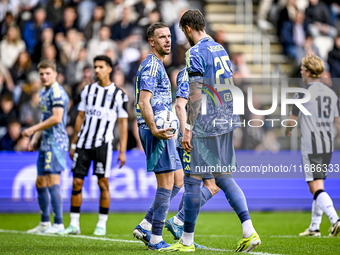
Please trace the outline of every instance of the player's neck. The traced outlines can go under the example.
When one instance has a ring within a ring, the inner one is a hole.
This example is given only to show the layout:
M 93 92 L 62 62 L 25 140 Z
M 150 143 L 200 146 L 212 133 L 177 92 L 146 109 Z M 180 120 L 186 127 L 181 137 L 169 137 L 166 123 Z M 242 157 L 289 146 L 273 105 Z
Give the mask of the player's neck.
M 111 85 L 112 83 L 110 79 L 109 78 L 108 76 L 107 78 L 106 78 L 102 80 L 98 80 L 98 84 L 103 87 L 106 87 Z
M 56 81 L 48 85 L 44 85 L 45 89 L 48 90 Z
M 165 56 L 166 55 L 160 55 L 155 49 L 151 48 L 151 54 L 155 55 L 159 60 L 163 63 Z
M 307 84 L 309 84 L 315 82 L 321 82 L 320 79 L 321 78 L 314 79 L 316 78 L 307 78 Z
M 195 31 L 193 35 L 193 40 L 195 44 L 195 45 L 201 40 L 204 38 L 208 37 L 208 36 L 205 31 Z

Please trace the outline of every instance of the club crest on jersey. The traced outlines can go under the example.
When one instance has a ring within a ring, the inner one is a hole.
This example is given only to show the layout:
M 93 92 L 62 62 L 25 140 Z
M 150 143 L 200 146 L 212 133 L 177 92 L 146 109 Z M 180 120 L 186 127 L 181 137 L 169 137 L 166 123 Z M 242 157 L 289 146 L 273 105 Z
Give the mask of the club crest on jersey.
M 111 94 L 107 94 L 106 99 L 106 101 L 112 101 L 113 95 Z
M 170 159 L 171 157 L 171 165 L 175 165 L 176 161 L 176 159 L 174 155 L 171 155 Z
M 148 78 L 146 81 L 147 86 L 149 87 L 153 87 L 155 84 L 155 80 L 152 78 Z
M 180 91 L 185 92 L 186 92 L 190 89 L 189 88 L 187 83 L 181 83 L 179 86 Z

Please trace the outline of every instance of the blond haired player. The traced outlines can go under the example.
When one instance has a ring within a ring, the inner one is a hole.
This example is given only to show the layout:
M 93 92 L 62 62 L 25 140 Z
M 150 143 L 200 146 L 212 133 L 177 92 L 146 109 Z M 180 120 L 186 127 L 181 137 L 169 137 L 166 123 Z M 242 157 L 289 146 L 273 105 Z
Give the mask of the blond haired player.
M 294 104 L 290 118 L 294 120 L 300 119 L 302 136 L 301 141 L 301 145 L 302 161 L 306 180 L 309 186 L 310 191 L 314 196 L 312 207 L 312 218 L 310 226 L 303 232 L 298 235 L 303 236 L 321 236 L 319 228 L 322 218 L 322 214 L 325 213 L 329 219 L 332 225 L 329 236 L 337 236 L 340 231 L 340 223 L 339 218 L 334 208 L 333 203 L 329 195 L 324 189 L 324 181 L 327 175 L 329 165 L 334 148 L 333 125 L 333 121 L 339 121 L 339 100 L 337 95 L 327 86 L 319 81 L 324 69 L 324 62 L 318 57 L 314 55 L 308 55 L 302 60 L 301 71 L 302 79 L 307 84 L 307 88 L 311 95 L 311 99 L 303 105 L 312 115 L 303 115 Z M 293 127 L 287 127 L 285 131 L 286 136 L 290 137 Z M 286 125 L 291 126 L 295 124 L 293 120 Z M 305 95 L 295 95 L 301 98 Z

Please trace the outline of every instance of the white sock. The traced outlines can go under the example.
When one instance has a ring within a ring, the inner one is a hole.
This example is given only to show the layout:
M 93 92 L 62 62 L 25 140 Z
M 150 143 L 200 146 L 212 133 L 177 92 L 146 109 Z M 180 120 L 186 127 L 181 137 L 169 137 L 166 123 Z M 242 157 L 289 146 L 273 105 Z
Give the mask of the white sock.
M 177 225 L 182 226 L 185 224 L 176 216 L 174 216 L 174 223 Z
M 242 223 L 243 232 L 243 236 L 244 238 L 248 238 L 255 232 L 256 232 L 254 228 L 251 220 L 247 220 Z
M 194 241 L 194 233 L 188 233 L 183 231 L 182 237 L 183 243 L 183 245 L 188 246 L 190 246 Z
M 151 236 L 150 243 L 152 244 L 156 244 L 162 241 L 163 240 L 162 236 L 160 236 L 152 234 Z
M 144 229 L 148 231 L 151 231 L 152 225 L 153 224 L 149 223 L 146 219 L 143 219 L 141 223 L 139 225 Z
M 100 227 L 102 227 L 100 228 L 106 229 L 106 223 L 108 219 L 108 214 L 99 214 L 99 217 L 97 225 L 95 226 Z
M 70 213 L 70 219 L 71 217 L 70 225 L 72 225 L 74 227 L 78 229 L 80 229 L 79 219 L 80 217 L 80 213 Z
M 321 209 L 318 205 L 316 201 L 317 200 L 313 200 L 312 209 L 312 218 L 311 223 L 309 227 L 309 228 L 311 231 L 315 231 L 320 229 L 320 223 L 321 225 L 323 211 Z
M 323 192 L 319 194 L 316 199 L 317 204 L 327 216 L 329 219 L 332 225 L 334 225 L 339 219 L 339 218 L 334 208 L 332 200 L 326 192 Z

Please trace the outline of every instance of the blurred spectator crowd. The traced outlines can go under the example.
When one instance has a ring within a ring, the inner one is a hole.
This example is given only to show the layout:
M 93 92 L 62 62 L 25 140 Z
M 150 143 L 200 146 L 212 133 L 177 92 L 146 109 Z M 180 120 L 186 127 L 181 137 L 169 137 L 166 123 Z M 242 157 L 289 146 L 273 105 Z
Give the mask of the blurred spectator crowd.
M 93 70 L 93 59 L 96 55 L 105 54 L 111 58 L 114 66 L 112 81 L 129 95 L 129 126 L 128 149 L 142 149 L 138 135 L 134 102 L 135 98 L 134 78 L 139 66 L 149 53 L 149 44 L 146 37 L 146 31 L 149 25 L 162 20 L 169 25 L 172 36 L 172 53 L 165 58 L 164 64 L 171 81 L 173 102 L 176 98 L 176 78 L 179 71 L 185 67 L 185 52 L 190 47 L 183 33 L 179 27 L 179 19 L 187 9 L 198 8 L 203 11 L 203 1 L 194 0 L 24 0 L 0 0 L 0 151 L 26 151 L 29 139 L 20 135 L 23 129 L 39 122 L 41 117 L 39 105 L 39 92 L 41 85 L 37 65 L 43 58 L 55 61 L 58 68 L 58 82 L 63 85 L 70 98 L 68 111 L 67 130 L 70 140 L 74 133 L 74 127 L 80 95 L 84 86 L 95 81 Z M 319 55 L 328 63 L 325 76 L 340 77 L 340 37 L 338 33 L 340 22 L 338 18 L 340 8 L 337 1 L 315 0 L 266 0 L 260 0 L 258 12 L 258 26 L 264 30 L 275 30 L 283 46 L 285 52 L 298 67 L 302 56 L 313 53 Z M 281 148 L 271 127 L 264 127 L 258 128 L 245 128 L 234 130 L 235 149 L 266 150 L 277 151 Z M 245 93 L 251 73 L 243 54 L 229 52 L 226 37 L 226 31 L 219 29 L 213 33 L 207 23 L 206 31 L 228 51 L 232 60 L 235 85 L 239 86 Z M 119 130 L 115 129 L 114 149 L 119 149 Z M 244 116 L 244 120 L 255 119 L 262 120 L 259 116 L 248 115 Z M 259 103 L 257 110 L 261 108 L 261 103 Z
M 184 55 L 189 46 L 184 35 L 178 25 L 180 16 L 189 6 L 189 2 L 185 0 L 156 1 L 151 0 L 0 0 L 0 140 L 0 150 L 13 151 L 26 151 L 29 139 L 20 136 L 23 129 L 39 122 L 41 117 L 39 105 L 39 92 L 41 85 L 37 65 L 42 59 L 48 59 L 56 62 L 58 69 L 57 81 L 64 86 L 70 98 L 70 102 L 68 110 L 67 131 L 70 138 L 73 137 L 75 120 L 77 115 L 77 105 L 80 100 L 80 94 L 84 86 L 95 81 L 93 70 L 93 59 L 96 55 L 105 54 L 111 58 L 114 66 L 111 79 L 128 94 L 130 100 L 129 109 L 129 140 L 128 149 L 141 148 L 138 136 L 134 104 L 135 94 L 134 83 L 135 75 L 140 63 L 149 54 L 149 45 L 146 35 L 146 31 L 149 25 L 159 21 L 165 21 L 169 26 L 172 33 L 172 53 L 166 59 L 164 64 L 172 81 L 174 101 L 176 94 L 176 76 L 179 70 L 184 67 L 185 61 Z M 116 136 L 115 147 L 119 144 L 119 133 L 116 129 Z M 189 1 L 196 2 L 200 6 L 200 1 Z
M 307 54 L 315 54 L 322 58 L 325 62 L 325 70 L 323 78 L 340 78 L 340 21 L 339 17 L 340 13 L 340 2 L 335 0 L 261 0 L 259 5 L 257 25 L 264 30 L 270 30 L 275 29 L 277 34 L 284 49 L 284 53 L 294 61 L 297 67 L 301 64 L 302 58 Z M 340 84 L 329 79 L 326 84 L 332 87 L 338 92 L 340 92 Z M 299 68 L 295 68 L 296 73 L 291 76 L 295 77 L 299 77 Z

